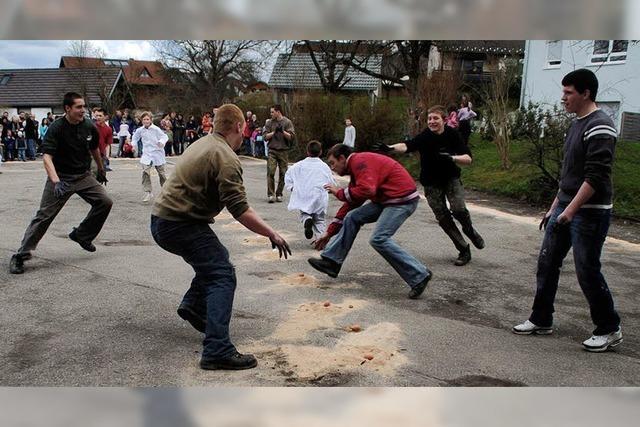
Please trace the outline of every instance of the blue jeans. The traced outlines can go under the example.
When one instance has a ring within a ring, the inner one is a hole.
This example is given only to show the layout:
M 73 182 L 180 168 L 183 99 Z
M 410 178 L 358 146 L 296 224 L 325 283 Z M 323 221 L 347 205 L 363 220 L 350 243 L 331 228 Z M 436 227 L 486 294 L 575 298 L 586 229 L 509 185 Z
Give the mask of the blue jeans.
M 206 314 L 207 322 L 202 357 L 205 359 L 225 357 L 237 351 L 229 338 L 229 325 L 231 317 L 236 281 L 235 268 L 230 262 L 228 252 L 206 222 L 181 222 L 165 220 L 151 215 L 151 232 L 156 243 L 165 250 L 181 257 L 194 269 L 195 275 L 188 290 L 185 294 L 182 302 L 201 314 Z
M 408 285 L 412 288 L 424 280 L 430 273 L 427 267 L 422 264 L 398 245 L 392 238 L 401 225 L 415 212 L 418 204 L 418 198 L 415 201 L 401 205 L 383 205 L 371 202 L 365 204 L 351 211 L 345 216 L 341 230 L 330 242 L 322 253 L 322 257 L 330 259 L 339 264 L 344 262 L 362 225 L 377 222 L 369 242 L 374 249 L 389 263 Z
M 32 160 L 36 158 L 36 147 L 35 140 L 33 139 L 27 139 L 27 152 L 26 154 L 28 158 Z
M 600 256 L 610 223 L 611 211 L 606 209 L 580 209 L 569 224 L 561 225 L 557 224 L 557 218 L 563 211 L 567 204 L 561 203 L 553 212 L 546 229 L 538 260 L 537 281 L 537 289 L 530 321 L 539 326 L 550 327 L 553 321 L 554 303 L 557 290 L 561 266 L 570 248 L 573 247 L 573 253 L 578 282 L 589 304 L 592 320 L 596 327 L 593 335 L 603 335 L 616 331 L 620 324 L 620 318 L 614 308 L 614 302 L 604 277 L 601 272 Z
M 25 161 L 26 161 L 25 154 L 26 149 L 18 149 L 18 160 Z

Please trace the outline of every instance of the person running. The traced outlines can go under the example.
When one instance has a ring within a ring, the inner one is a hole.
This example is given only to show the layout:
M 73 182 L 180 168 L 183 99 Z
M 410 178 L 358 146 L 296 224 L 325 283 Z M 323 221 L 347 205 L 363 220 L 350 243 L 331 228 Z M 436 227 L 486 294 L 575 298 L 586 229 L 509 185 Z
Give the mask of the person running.
M 282 197 L 284 185 L 284 179 L 288 165 L 288 152 L 293 142 L 294 134 L 293 122 L 283 115 L 281 106 L 277 104 L 270 108 L 271 120 L 265 124 L 266 132 L 264 135 L 265 140 L 268 141 L 267 182 L 268 203 L 282 202 Z M 275 177 L 276 167 L 279 171 L 279 176 L 277 190 L 275 186 Z
M 249 206 L 243 182 L 241 164 L 235 152 L 242 146 L 245 121 L 241 110 L 236 105 L 228 104 L 219 107 L 213 123 L 214 132 L 207 135 L 190 145 L 177 162 L 175 173 L 170 177 L 153 206 L 151 220 L 151 232 L 156 243 L 165 250 L 181 257 L 194 269 L 195 276 L 178 309 L 178 315 L 189 322 L 196 330 L 205 334 L 200 365 L 201 369 L 249 369 L 258 365 L 254 355 L 239 353 L 230 340 L 229 331 L 234 295 L 237 284 L 235 270 L 229 259 L 229 253 L 209 225 L 224 208 L 239 222 L 252 232 L 268 237 L 274 249 L 278 248 L 281 257 L 290 255 L 291 251 L 286 241 L 259 217 L 257 213 Z
M 473 226 L 469 212 L 466 207 L 464 196 L 464 189 L 460 177 L 461 171 L 458 165 L 470 165 L 472 161 L 471 153 L 467 145 L 463 143 L 458 132 L 452 128 L 445 125 L 446 113 L 443 106 L 433 106 L 427 112 L 428 128 L 411 140 L 389 146 L 383 144 L 377 145 L 382 151 L 403 153 L 416 151 L 420 153 L 421 170 L 420 175 L 420 181 L 424 188 L 427 200 L 440 226 L 459 252 L 458 258 L 453 263 L 457 266 L 463 266 L 470 262 L 471 258 L 470 246 L 465 240 L 453 219 L 456 218 L 460 223 L 463 231 L 469 238 L 476 248 L 482 249 L 486 246 L 483 239 Z M 447 207 L 447 201 L 451 207 Z
M 397 244 L 392 237 L 406 220 L 415 212 L 420 198 L 414 180 L 401 164 L 389 157 L 380 154 L 367 152 L 356 153 L 349 147 L 343 144 L 336 144 L 328 151 L 328 162 L 332 170 L 340 176 L 349 175 L 351 180 L 347 189 L 341 189 L 331 184 L 326 184 L 325 188 L 339 200 L 344 202 L 326 232 L 315 241 L 315 249 L 323 251 L 320 258 L 308 258 L 312 267 L 334 278 L 337 277 L 361 227 L 365 224 L 377 223 L 369 242 L 371 246 L 387 261 L 410 287 L 409 298 L 416 299 L 422 294 L 432 277 L 431 271 Z
M 545 232 L 538 259 L 536 292 L 530 317 L 523 323 L 513 327 L 512 331 L 517 334 L 534 334 L 547 335 L 553 333 L 554 302 L 557 290 L 562 263 L 568 252 L 572 248 L 578 282 L 588 302 L 592 320 L 595 326 L 591 337 L 582 343 L 585 350 L 593 352 L 603 352 L 622 343 L 621 320 L 614 307 L 614 301 L 601 269 L 600 258 L 610 223 L 612 204 L 612 171 L 617 133 L 612 120 L 606 113 L 597 107 L 596 100 L 598 81 L 595 73 L 586 69 L 579 69 L 565 75 L 562 81 L 562 100 L 566 112 L 577 114 L 566 135 L 559 190 L 550 208 L 539 225 Z
M 24 274 L 24 261 L 29 259 L 52 222 L 71 196 L 77 193 L 80 197 L 91 205 L 91 209 L 85 219 L 69 233 L 69 238 L 77 243 L 84 249 L 90 252 L 95 252 L 96 248 L 92 243 L 104 225 L 112 206 L 112 201 L 101 184 L 106 184 L 107 180 L 98 145 L 99 141 L 98 131 L 89 119 L 85 119 L 85 102 L 82 96 L 73 92 L 67 92 L 63 100 L 64 116 L 51 124 L 43 141 L 43 162 L 47 177 L 39 209 L 26 230 L 20 248 L 12 257 L 10 263 L 10 274 Z M 91 157 L 96 162 L 98 170 L 96 178 L 90 173 Z
M 328 194 L 324 187 L 325 184 L 336 185 L 331 170 L 320 157 L 322 150 L 322 145 L 319 141 L 313 140 L 307 144 L 307 158 L 296 163 L 288 169 L 285 175 L 285 188 L 292 193 L 290 199 L 288 207 L 288 211 L 299 210 L 299 221 L 303 224 L 305 236 L 308 239 L 321 236 L 326 231 L 325 218 L 328 207 Z
M 152 199 L 152 189 L 150 173 L 151 168 L 154 167 L 159 176 L 160 186 L 164 184 L 166 179 L 165 170 L 166 159 L 165 154 L 164 147 L 170 137 L 157 126 L 152 123 L 152 114 L 146 111 L 141 114 L 142 127 L 139 127 L 134 134 L 132 143 L 135 147 L 142 140 L 143 152 L 140 161 L 143 169 L 142 176 L 142 184 L 144 193 L 143 200 L 144 204 Z

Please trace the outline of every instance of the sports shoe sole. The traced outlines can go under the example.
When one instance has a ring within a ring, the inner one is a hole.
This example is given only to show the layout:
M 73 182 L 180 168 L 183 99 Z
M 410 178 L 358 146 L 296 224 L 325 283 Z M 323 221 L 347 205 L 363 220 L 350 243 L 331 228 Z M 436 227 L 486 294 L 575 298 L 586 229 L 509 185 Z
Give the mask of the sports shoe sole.
M 617 346 L 623 342 L 623 338 L 621 338 L 617 340 L 602 347 L 591 347 L 585 346 L 583 343 L 583 347 L 586 351 L 591 352 L 604 352 Z
M 311 218 L 307 218 L 304 223 L 305 237 L 307 239 L 311 239 L 313 236 L 313 231 L 312 229 L 313 225 L 313 221 Z
M 553 329 L 549 328 L 543 328 L 535 329 L 528 331 L 521 331 L 517 330 L 514 328 L 512 328 L 512 332 L 515 334 L 522 335 L 549 335 L 553 333 Z

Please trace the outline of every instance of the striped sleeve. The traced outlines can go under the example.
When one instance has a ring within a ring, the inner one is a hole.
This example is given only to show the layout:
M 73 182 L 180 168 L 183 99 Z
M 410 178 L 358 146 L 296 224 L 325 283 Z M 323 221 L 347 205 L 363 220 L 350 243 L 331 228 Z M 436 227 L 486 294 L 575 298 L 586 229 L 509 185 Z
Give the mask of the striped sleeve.
M 593 137 L 601 135 L 606 136 L 610 136 L 617 139 L 617 131 L 614 127 L 607 125 L 596 125 L 584 132 L 583 139 L 585 141 Z

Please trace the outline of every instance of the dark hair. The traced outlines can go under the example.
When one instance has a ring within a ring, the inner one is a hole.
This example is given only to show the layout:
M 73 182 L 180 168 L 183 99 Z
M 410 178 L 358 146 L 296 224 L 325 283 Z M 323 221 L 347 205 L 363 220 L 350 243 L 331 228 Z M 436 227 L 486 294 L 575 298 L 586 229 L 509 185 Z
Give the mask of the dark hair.
M 450 113 L 458 110 L 458 108 L 456 104 L 449 104 L 448 109 L 447 108 L 448 113 Z
M 99 112 L 103 114 L 105 114 L 105 110 L 102 108 L 98 107 L 93 109 L 94 112 Z
M 319 141 L 315 140 L 311 140 L 307 145 L 306 150 L 307 148 L 307 153 L 312 157 L 319 157 L 322 152 L 322 145 Z
M 270 108 L 272 108 L 276 111 L 281 113 L 283 112 L 282 107 L 280 104 L 275 104 Z
M 596 75 L 591 71 L 587 69 L 580 69 L 573 71 L 564 76 L 561 83 L 564 86 L 573 86 L 580 94 L 584 94 L 586 90 L 590 91 L 589 97 L 591 101 L 595 101 L 598 89 L 598 81 Z
M 341 156 L 347 157 L 353 153 L 353 149 L 350 147 L 344 144 L 338 143 L 340 144 L 336 144 L 330 148 L 327 154 L 327 156 L 332 156 L 337 159 Z
M 75 92 L 68 92 L 64 95 L 63 102 L 63 108 L 69 106 L 67 107 L 72 107 L 77 99 L 83 99 L 83 97 L 79 94 Z

